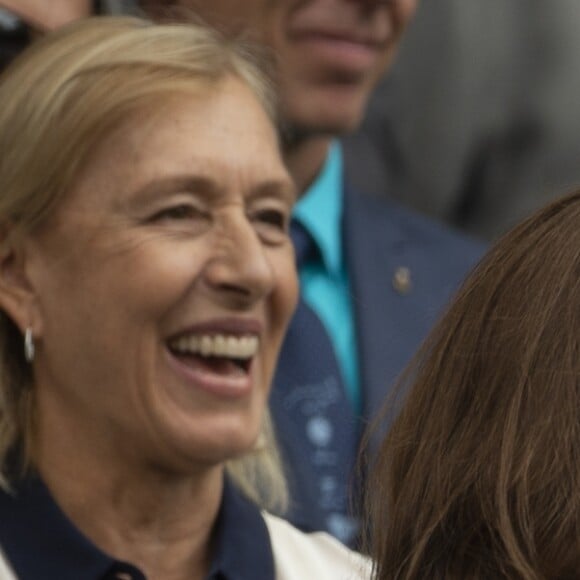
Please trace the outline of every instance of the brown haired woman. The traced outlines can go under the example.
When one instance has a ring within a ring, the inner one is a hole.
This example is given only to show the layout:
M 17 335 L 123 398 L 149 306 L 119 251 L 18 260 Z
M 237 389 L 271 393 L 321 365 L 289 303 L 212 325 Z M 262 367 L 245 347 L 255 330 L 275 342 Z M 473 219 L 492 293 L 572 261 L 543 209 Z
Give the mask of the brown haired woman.
M 464 285 L 450 309 L 429 338 L 406 376 L 413 388 L 381 449 L 371 485 L 370 515 L 377 580 L 446 579 L 571 579 L 580 577 L 580 192 L 576 192 L 537 213 L 500 240 Z

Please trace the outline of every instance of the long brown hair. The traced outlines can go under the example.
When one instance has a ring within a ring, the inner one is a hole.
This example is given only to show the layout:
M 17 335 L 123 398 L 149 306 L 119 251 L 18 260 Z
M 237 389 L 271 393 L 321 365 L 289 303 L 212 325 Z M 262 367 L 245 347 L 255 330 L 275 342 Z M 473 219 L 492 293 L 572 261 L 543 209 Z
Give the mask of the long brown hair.
M 405 374 L 400 387 L 411 388 L 402 409 L 382 445 L 369 483 L 369 525 L 377 580 L 446 579 L 564 579 L 580 577 L 580 191 L 556 201 L 521 224 L 500 240 L 474 271 Z

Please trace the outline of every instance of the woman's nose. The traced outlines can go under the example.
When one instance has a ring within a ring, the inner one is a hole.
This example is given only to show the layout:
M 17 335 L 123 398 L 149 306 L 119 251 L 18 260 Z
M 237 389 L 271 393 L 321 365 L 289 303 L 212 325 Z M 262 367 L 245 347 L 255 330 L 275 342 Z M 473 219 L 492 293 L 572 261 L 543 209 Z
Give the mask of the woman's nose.
M 274 287 L 275 279 L 267 248 L 258 235 L 252 223 L 243 215 L 230 220 L 217 231 L 212 257 L 206 265 L 205 274 L 206 279 L 211 288 L 226 300 L 230 300 L 242 306 L 251 304 L 269 294 Z

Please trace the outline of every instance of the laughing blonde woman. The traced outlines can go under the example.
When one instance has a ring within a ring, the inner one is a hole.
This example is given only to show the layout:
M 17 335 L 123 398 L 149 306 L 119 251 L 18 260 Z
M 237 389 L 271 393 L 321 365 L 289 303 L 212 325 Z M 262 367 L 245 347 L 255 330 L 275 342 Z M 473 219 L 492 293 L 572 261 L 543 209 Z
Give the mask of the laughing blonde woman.
M 0 544 L 10 575 L 21 580 L 263 580 L 346 579 L 364 577 L 365 561 L 326 535 L 307 536 L 259 508 L 264 498 L 280 502 L 283 485 L 265 410 L 278 351 L 296 301 L 297 283 L 288 223 L 296 192 L 280 157 L 270 88 L 248 50 L 197 26 L 155 25 L 138 19 L 101 19 L 84 20 L 40 41 L 9 69 L 0 86 L 0 367 Z

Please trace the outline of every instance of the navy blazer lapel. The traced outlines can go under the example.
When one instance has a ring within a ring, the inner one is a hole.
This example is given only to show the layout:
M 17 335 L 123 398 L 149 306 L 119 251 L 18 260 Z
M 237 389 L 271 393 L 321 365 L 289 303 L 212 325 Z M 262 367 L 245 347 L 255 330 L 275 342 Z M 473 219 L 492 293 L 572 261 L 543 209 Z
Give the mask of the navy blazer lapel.
M 366 421 L 372 420 L 383 407 L 397 378 L 444 310 L 456 288 L 483 251 L 482 245 L 450 231 L 442 226 L 384 199 L 374 199 L 346 187 L 343 222 L 346 257 L 353 299 L 364 415 Z M 370 447 L 378 441 L 380 434 L 376 434 Z
M 408 265 L 407 250 L 403 233 L 395 219 L 385 219 L 385 204 L 382 199 L 379 203 L 348 190 L 345 193 L 345 210 L 343 222 L 346 258 L 349 272 L 357 334 L 359 369 L 363 399 L 363 419 L 368 420 L 375 416 L 384 403 L 400 367 L 400 360 L 407 357 L 408 347 L 405 343 L 407 313 L 414 296 L 398 294 L 393 287 L 393 278 L 397 269 Z

